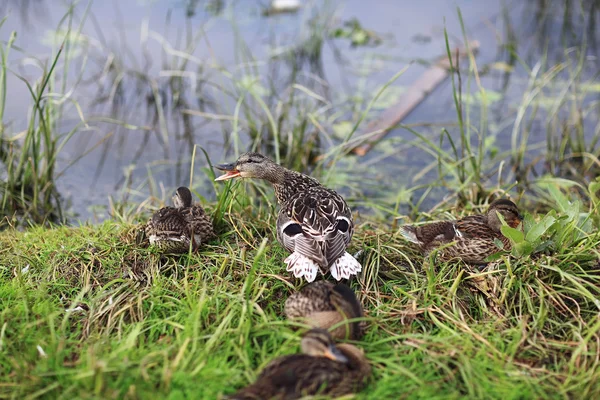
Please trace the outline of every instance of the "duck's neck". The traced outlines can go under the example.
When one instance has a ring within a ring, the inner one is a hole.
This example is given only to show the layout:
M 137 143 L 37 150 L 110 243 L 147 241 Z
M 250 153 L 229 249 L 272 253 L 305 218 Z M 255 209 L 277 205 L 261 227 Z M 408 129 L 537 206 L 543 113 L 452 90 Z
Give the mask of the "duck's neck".
M 320 186 L 320 184 L 317 180 L 313 178 L 295 171 L 292 171 L 281 167 L 282 172 L 272 179 L 267 179 L 273 186 L 279 204 L 283 204 L 296 193 L 304 191 L 311 187 Z
M 497 214 L 496 215 L 496 210 L 490 210 L 486 216 L 486 221 L 489 228 L 494 231 L 498 233 L 501 233 L 502 222 L 500 220 Z

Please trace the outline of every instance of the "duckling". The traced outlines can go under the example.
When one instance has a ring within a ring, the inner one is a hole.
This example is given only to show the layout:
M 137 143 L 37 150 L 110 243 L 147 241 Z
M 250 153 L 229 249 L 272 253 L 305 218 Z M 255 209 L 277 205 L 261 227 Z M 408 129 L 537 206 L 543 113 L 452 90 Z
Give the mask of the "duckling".
M 164 207 L 158 210 L 152 217 L 145 227 L 145 232 L 151 245 L 156 245 L 162 252 L 177 253 L 185 253 L 189 251 L 191 243 L 192 251 L 196 251 L 200 245 L 215 236 L 212 224 L 209 217 L 200 205 L 192 205 L 192 195 L 190 191 L 187 187 L 178 187 L 173 198 L 174 207 Z
M 265 367 L 255 382 L 229 397 L 230 400 L 265 400 L 269 399 L 286 400 L 298 399 L 304 396 L 320 394 L 335 397 L 357 392 L 362 389 L 371 373 L 371 368 L 361 349 L 349 344 L 340 344 L 336 346 L 331 335 L 324 329 L 312 329 L 305 334 L 301 342 L 302 354 L 287 355 L 274 360 Z
M 352 237 L 354 228 L 352 214 L 344 199 L 336 192 L 323 186 L 315 179 L 299 172 L 289 170 L 258 153 L 249 152 L 241 155 L 235 163 L 218 165 L 215 167 L 227 173 L 215 179 L 221 181 L 239 177 L 264 179 L 272 184 L 280 207 L 276 227 L 278 241 L 292 254 L 285 259 L 286 269 L 298 278 L 304 277 L 309 283 L 315 280 L 318 270 L 322 273 L 329 271 L 336 280 L 346 279 L 362 270 L 360 263 L 345 251 Z
M 445 221 L 432 223 L 421 226 L 403 226 L 400 230 L 401 234 L 409 241 L 419 245 L 420 249 L 427 255 L 436 248 L 446 245 L 438 254 L 440 261 L 448 261 L 454 259 L 460 259 L 469 264 L 486 264 L 485 258 L 502 250 L 511 251 L 511 241 L 501 233 L 502 222 L 497 214 L 501 214 L 505 221 L 510 227 L 517 228 L 523 219 L 517 207 L 512 201 L 505 199 L 499 199 L 490 204 L 486 215 L 472 215 L 456 221 Z M 498 240 L 502 245 L 501 249 L 497 244 Z
M 359 340 L 363 334 L 360 320 L 344 324 L 339 324 L 345 320 L 363 317 L 363 309 L 353 290 L 343 283 L 334 284 L 327 281 L 318 281 L 309 284 L 289 297 L 285 302 L 284 311 L 288 319 L 300 319 L 315 328 L 328 329 L 335 325 L 340 325 L 330 333 L 336 339 L 346 339 Z

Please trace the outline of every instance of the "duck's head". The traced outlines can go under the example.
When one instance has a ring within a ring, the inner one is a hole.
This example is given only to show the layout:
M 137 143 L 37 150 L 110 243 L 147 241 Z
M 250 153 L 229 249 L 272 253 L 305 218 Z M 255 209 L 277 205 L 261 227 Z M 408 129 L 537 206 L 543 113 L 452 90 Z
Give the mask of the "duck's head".
M 336 346 L 329 332 L 323 329 L 315 328 L 306 332 L 302 339 L 301 344 L 302 352 L 308 355 L 318 357 L 325 357 L 338 362 L 347 363 L 348 359 Z
M 500 199 L 493 202 L 489 207 L 487 214 L 488 225 L 493 229 L 500 232 L 502 226 L 502 222 L 498 216 L 498 214 L 502 215 L 503 219 L 510 227 L 515 228 L 520 224 L 523 218 L 516 205 L 511 201 L 507 199 Z
M 179 187 L 176 191 L 172 199 L 175 207 L 177 208 L 190 207 L 192 204 L 192 195 L 190 190 L 186 187 Z
M 215 165 L 216 168 L 222 171 L 225 171 L 225 174 L 218 177 L 214 181 L 221 181 L 239 177 L 244 178 L 252 178 L 265 179 L 274 183 L 278 183 L 283 173 L 283 169 L 282 167 L 260 153 L 248 152 L 241 155 L 235 163 Z

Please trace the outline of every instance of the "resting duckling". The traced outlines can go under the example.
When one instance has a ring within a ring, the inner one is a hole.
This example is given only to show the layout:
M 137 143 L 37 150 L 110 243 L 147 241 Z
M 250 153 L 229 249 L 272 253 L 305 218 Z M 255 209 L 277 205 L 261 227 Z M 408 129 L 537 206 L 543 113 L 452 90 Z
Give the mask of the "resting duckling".
M 264 179 L 272 183 L 280 208 L 276 228 L 278 241 L 292 254 L 284 260 L 288 271 L 292 271 L 295 277 L 304 277 L 309 282 L 313 282 L 319 270 L 323 273 L 329 271 L 336 280 L 347 279 L 361 271 L 361 264 L 345 250 L 352 237 L 354 228 L 351 211 L 342 197 L 336 192 L 321 185 L 316 179 L 295 171 L 289 170 L 258 153 L 249 152 L 241 155 L 235 163 L 218 165 L 215 167 L 227 173 L 215 179 L 218 181 L 239 177 Z
M 371 368 L 361 349 L 349 344 L 340 344 L 336 346 L 330 334 L 322 329 L 312 329 L 305 334 L 301 342 L 302 354 L 287 355 L 274 360 L 265 367 L 255 382 L 229 397 L 230 400 L 265 400 L 269 399 L 286 400 L 298 399 L 304 396 L 320 394 L 335 397 L 357 392 L 363 388 L 371 372 Z
M 285 302 L 284 311 L 288 319 L 299 319 L 315 328 L 328 329 L 335 325 L 340 325 L 330 332 L 334 339 L 345 339 L 358 340 L 363 336 L 363 332 L 360 321 L 341 323 L 350 319 L 360 318 L 364 316 L 362 306 L 352 289 L 343 283 L 336 284 L 326 281 L 317 281 L 309 284 L 289 297 Z
M 145 231 L 151 245 L 157 246 L 162 252 L 175 253 L 185 253 L 189 251 L 191 245 L 192 251 L 196 251 L 200 245 L 215 236 L 211 220 L 200 205 L 192 205 L 192 195 L 190 191 L 187 187 L 178 187 L 173 198 L 174 207 L 164 207 L 156 211 L 146 226 Z
M 418 244 L 421 250 L 427 255 L 436 248 L 449 244 L 438 252 L 438 260 L 447 261 L 454 259 L 460 259 L 467 263 L 474 264 L 485 264 L 487 257 L 502 250 L 511 251 L 511 241 L 501 233 L 502 222 L 498 216 L 500 213 L 509 227 L 517 228 L 523 219 L 517 207 L 512 201 L 505 199 L 500 199 L 493 202 L 489 207 L 486 215 L 472 215 L 456 221 L 445 221 L 432 223 L 421 226 L 404 226 L 400 228 L 401 233 L 408 241 Z M 496 244 L 497 240 L 502 244 L 502 249 Z

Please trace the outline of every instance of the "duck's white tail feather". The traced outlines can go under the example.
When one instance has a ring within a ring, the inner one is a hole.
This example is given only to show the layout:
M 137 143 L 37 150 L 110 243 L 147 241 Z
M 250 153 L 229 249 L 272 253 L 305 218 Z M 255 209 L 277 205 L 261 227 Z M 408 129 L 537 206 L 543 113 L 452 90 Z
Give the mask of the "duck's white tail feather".
M 418 239 L 416 235 L 416 231 L 415 227 L 406 225 L 408 226 L 404 226 L 400 227 L 400 232 L 403 237 L 407 240 L 413 243 L 419 244 L 423 243 Z
M 316 277 L 319 270 L 319 267 L 317 263 L 311 259 L 297 252 L 294 252 L 283 261 L 287 266 L 286 270 L 292 272 L 295 277 L 300 278 L 304 277 L 309 283 L 314 281 Z
M 351 255 L 346 251 L 342 256 L 337 259 L 330 268 L 331 275 L 338 281 L 342 279 L 342 278 L 347 279 L 351 276 L 356 275 L 361 272 L 362 268 L 361 264 Z

